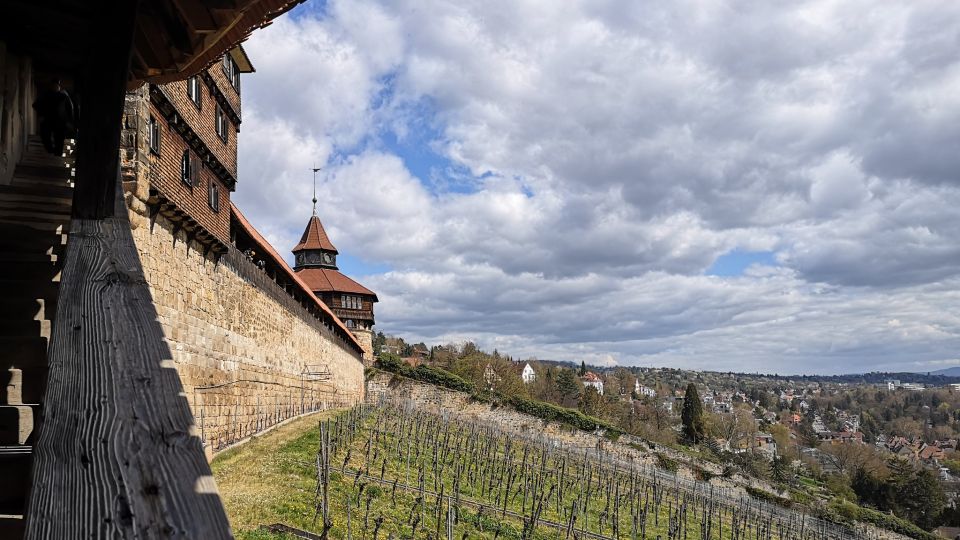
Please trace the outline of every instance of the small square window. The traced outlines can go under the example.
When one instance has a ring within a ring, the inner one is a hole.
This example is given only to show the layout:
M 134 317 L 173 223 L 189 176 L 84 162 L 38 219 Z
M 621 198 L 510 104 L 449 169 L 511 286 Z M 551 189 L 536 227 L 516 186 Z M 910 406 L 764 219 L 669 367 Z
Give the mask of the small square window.
M 158 155 L 160 154 L 160 131 L 159 124 L 154 116 L 150 116 L 149 119 L 148 131 L 149 147 L 151 152 Z

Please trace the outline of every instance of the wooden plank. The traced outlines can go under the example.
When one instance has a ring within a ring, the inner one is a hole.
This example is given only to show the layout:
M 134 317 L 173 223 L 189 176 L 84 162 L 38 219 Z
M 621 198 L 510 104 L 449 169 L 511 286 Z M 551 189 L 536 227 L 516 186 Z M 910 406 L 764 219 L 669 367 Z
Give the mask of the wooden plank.
M 228 521 L 207 463 L 181 383 L 162 332 L 131 233 L 118 181 L 114 183 L 114 216 L 98 220 L 74 220 L 67 249 L 57 314 L 49 351 L 49 371 L 45 421 L 36 450 L 25 538 L 232 538 Z

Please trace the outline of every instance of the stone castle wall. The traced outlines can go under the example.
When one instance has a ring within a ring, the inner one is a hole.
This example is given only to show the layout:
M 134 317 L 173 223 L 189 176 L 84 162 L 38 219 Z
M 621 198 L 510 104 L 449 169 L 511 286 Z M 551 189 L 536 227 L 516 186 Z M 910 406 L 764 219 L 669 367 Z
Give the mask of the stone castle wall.
M 177 370 L 196 421 L 197 433 L 210 453 L 217 451 L 288 418 L 316 410 L 352 405 L 364 399 L 363 365 L 360 352 L 299 303 L 273 279 L 231 245 L 219 259 L 196 242 L 187 242 L 187 235 L 160 213 L 152 218 L 147 202 L 151 184 L 160 175 L 179 186 L 179 172 L 163 166 L 165 160 L 149 153 L 147 130 L 150 114 L 157 114 L 149 99 L 147 86 L 127 94 L 122 134 L 121 171 L 133 235 L 163 332 L 171 351 L 172 364 Z M 161 136 L 162 144 L 184 144 L 178 133 L 170 129 Z M 225 223 L 229 224 L 230 205 L 224 200 L 219 208 Z M 185 198 L 174 202 L 187 206 L 183 210 L 197 214 L 205 207 L 193 208 Z M 172 83 L 172 95 L 185 94 L 185 83 Z M 229 238 L 229 230 L 223 229 L 217 235 Z
M 357 353 L 291 297 L 265 273 L 233 248 L 216 264 L 211 257 L 204 257 L 197 244 L 188 247 L 182 232 L 175 241 L 171 224 L 160 215 L 151 229 L 149 218 L 131 211 L 133 234 L 164 333 L 196 420 L 198 434 L 213 452 L 288 418 L 311 411 L 351 405 L 364 399 L 363 366 Z

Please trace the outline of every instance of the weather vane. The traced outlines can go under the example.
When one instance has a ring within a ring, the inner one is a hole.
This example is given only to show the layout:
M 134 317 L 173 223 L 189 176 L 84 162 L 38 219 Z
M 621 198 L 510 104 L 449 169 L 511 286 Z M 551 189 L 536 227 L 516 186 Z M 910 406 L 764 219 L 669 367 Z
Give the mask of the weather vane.
M 314 166 L 311 170 L 313 171 L 313 196 L 312 200 L 313 206 L 313 215 L 316 216 L 316 205 L 317 201 L 316 190 L 316 173 L 322 168 L 317 168 L 314 162 Z

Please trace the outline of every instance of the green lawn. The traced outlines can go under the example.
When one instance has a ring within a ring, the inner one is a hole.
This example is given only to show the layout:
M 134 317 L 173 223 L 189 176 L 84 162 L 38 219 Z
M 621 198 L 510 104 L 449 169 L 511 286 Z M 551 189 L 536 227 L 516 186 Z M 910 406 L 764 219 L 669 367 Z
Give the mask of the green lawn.
M 318 422 L 328 417 L 330 413 L 319 413 L 292 421 L 245 444 L 217 455 L 212 463 L 212 468 L 235 534 L 240 539 L 293 538 L 287 535 L 262 532 L 256 530 L 263 524 L 281 523 L 307 530 L 312 529 L 314 509 L 315 471 L 314 462 L 318 445 Z

